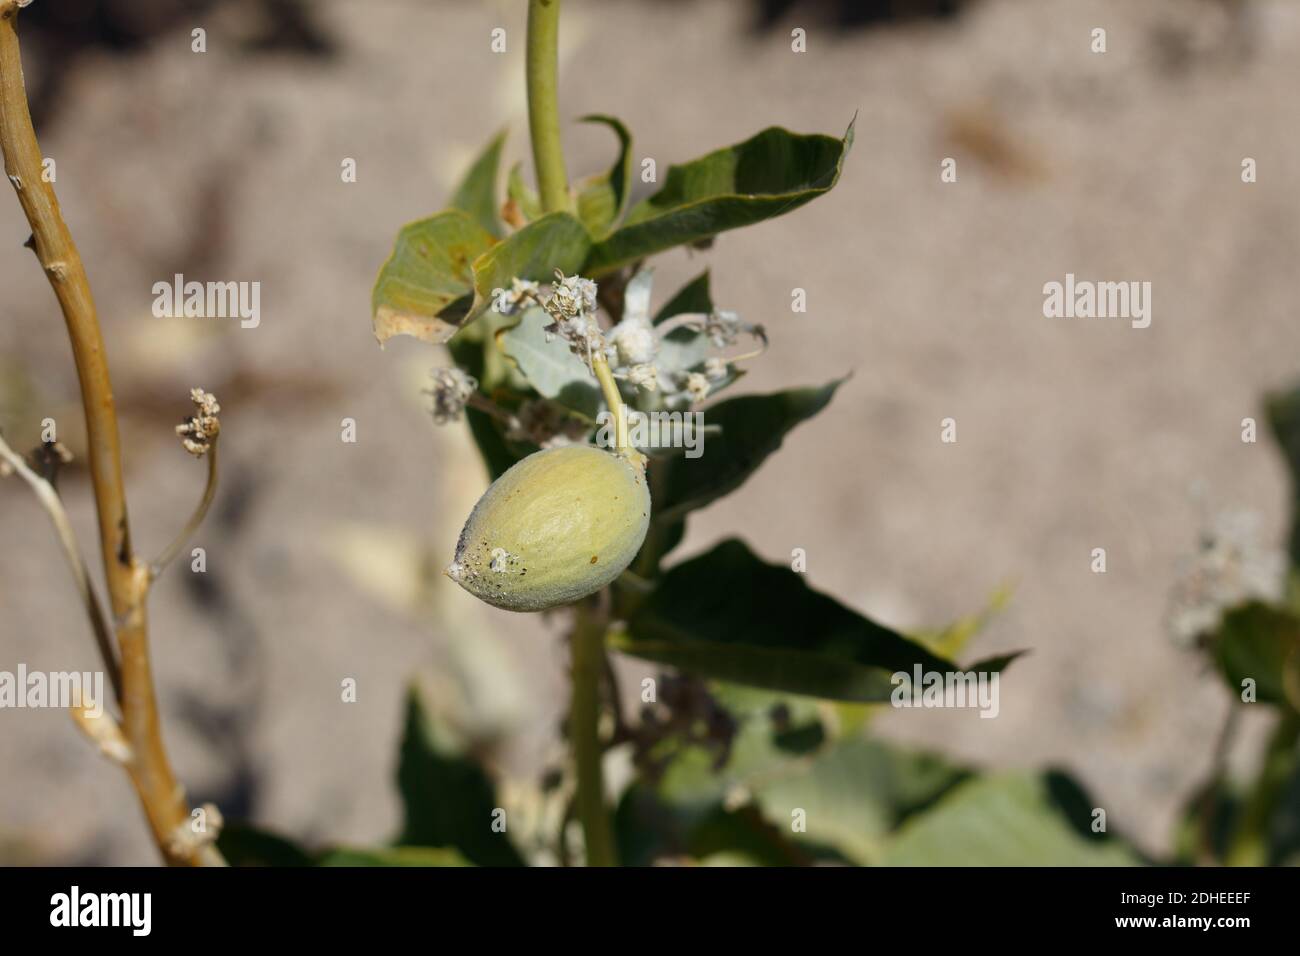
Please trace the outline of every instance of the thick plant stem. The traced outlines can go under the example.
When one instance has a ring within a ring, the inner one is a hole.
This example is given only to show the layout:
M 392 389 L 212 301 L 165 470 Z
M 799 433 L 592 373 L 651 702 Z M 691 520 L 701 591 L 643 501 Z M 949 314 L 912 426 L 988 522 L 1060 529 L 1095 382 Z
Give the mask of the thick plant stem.
M 530 133 L 540 200 L 544 213 L 569 209 L 570 203 L 561 137 L 557 96 L 558 74 L 558 32 L 560 0 L 529 0 L 526 49 L 526 75 Z
M 599 616 L 588 607 L 578 606 L 572 638 L 572 697 L 569 724 L 569 733 L 574 751 L 577 781 L 576 807 L 583 831 L 588 866 L 616 866 L 617 862 L 610 823 L 605 802 L 602 768 L 602 747 L 599 739 L 600 683 L 604 668 L 604 629 Z
M 0 142 L 6 172 L 32 229 L 31 244 L 57 298 L 65 319 L 79 380 L 87 433 L 89 466 L 98 516 L 102 556 L 119 647 L 122 688 L 122 732 L 132 752 L 127 768 L 143 807 L 155 841 L 168 864 L 221 863 L 219 853 L 188 840 L 190 817 L 183 790 L 174 776 L 162 742 L 148 648 L 145 602 L 149 580 L 148 572 L 131 547 L 122 471 L 118 426 L 103 341 L 86 273 L 50 183 L 43 178 L 43 161 L 31 120 L 23 80 L 17 25 L 18 0 L 0 0 Z

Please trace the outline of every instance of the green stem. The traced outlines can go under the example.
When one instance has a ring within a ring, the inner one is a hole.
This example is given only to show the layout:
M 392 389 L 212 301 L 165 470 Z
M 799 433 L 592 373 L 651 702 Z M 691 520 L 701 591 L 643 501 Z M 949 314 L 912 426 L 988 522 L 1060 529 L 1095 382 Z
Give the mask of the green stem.
M 1246 799 L 1233 837 L 1225 855 L 1225 863 L 1230 866 L 1264 866 L 1268 864 L 1268 829 L 1283 798 L 1286 785 L 1294 768 L 1294 754 L 1300 734 L 1300 715 L 1284 708 L 1279 720 L 1270 737 L 1259 776 L 1252 790 Z
M 530 133 L 541 204 L 544 212 L 569 209 L 569 194 L 561 140 L 557 93 L 558 77 L 557 55 L 560 0 L 530 0 L 527 25 L 526 70 Z
M 620 455 L 631 456 L 633 452 L 629 441 L 628 430 L 627 411 L 607 360 L 602 354 L 593 357 L 592 368 L 614 422 L 614 439 L 615 449 Z
M 604 627 L 598 615 L 588 608 L 579 605 L 572 635 L 572 696 L 569 731 L 575 757 L 577 781 L 577 814 L 583 828 L 587 866 L 616 866 L 617 862 L 610 823 L 606 808 L 602 771 L 602 752 L 598 727 L 600 709 L 599 688 L 604 665 Z

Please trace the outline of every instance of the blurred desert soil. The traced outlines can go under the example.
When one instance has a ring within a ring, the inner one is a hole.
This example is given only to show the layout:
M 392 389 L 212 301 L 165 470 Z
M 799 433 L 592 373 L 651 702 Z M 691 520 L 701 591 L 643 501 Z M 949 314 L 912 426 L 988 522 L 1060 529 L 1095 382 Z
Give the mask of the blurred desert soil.
M 1167 847 L 1178 802 L 1205 769 L 1227 694 L 1163 629 L 1168 593 L 1208 514 L 1238 507 L 1257 512 L 1266 545 L 1279 543 L 1287 512 L 1284 471 L 1269 443 L 1242 444 L 1240 419 L 1258 414 L 1260 393 L 1300 377 L 1294 281 L 1300 250 L 1300 6 L 1279 0 L 1235 6 L 1194 0 L 984 0 L 953 20 L 847 31 L 800 9 L 760 33 L 745 2 L 568 2 L 565 9 L 563 111 L 617 113 L 660 169 L 773 124 L 838 134 L 857 112 L 857 142 L 834 194 L 781 220 L 722 237 L 710 254 L 673 253 L 658 262 L 658 299 L 710 263 L 717 302 L 767 326 L 774 347 L 743 384 L 755 392 L 854 374 L 825 415 L 803 426 L 741 492 L 694 518 L 682 555 L 737 532 L 774 562 L 806 548 L 812 584 L 899 628 L 935 626 L 981 606 L 1000 583 L 1015 582 L 1014 599 L 973 650 L 1033 649 L 1004 680 L 999 718 L 927 711 L 886 714 L 882 732 L 993 765 L 1062 764 L 1082 776 L 1111 822 L 1153 851 Z M 410 340 L 377 349 L 367 319 L 370 284 L 400 224 L 438 209 L 463 164 L 503 123 L 510 126 L 509 159 L 525 158 L 521 4 L 371 0 L 312 4 L 323 42 L 306 51 L 256 43 L 252 4 L 223 3 L 179 22 L 128 56 L 91 49 L 71 61 L 31 57 L 28 81 L 61 80 L 40 133 L 101 307 L 125 430 L 134 537 L 146 555 L 166 543 L 200 493 L 201 469 L 170 436 L 195 384 L 221 397 L 225 475 L 216 512 L 195 543 L 207 549 L 208 574 L 173 566 L 152 599 L 154 645 L 169 742 L 192 797 L 308 840 L 379 841 L 399 823 L 392 777 L 404 686 L 422 670 L 440 704 L 505 735 L 504 762 L 531 773 L 553 754 L 566 662 L 555 624 L 483 609 L 435 575 L 484 479 L 461 428 L 434 429 L 419 393 L 436 352 Z M 59 711 L 5 711 L 0 736 L 0 859 L 148 864 L 156 859 L 125 777 L 95 755 Z M 23 448 L 49 414 L 74 452 L 82 445 L 67 341 L 48 286 L 23 244 L 27 229 L 6 189 L 0 218 L 0 425 Z M 0 667 L 63 670 L 95 667 L 91 642 L 44 517 L 19 484 L 0 484 Z M 1083 278 L 1153 282 L 1154 324 L 1042 318 L 1042 285 L 1070 271 Z M 262 325 L 151 317 L 152 284 L 173 276 L 261 281 Z M 573 126 L 568 151 L 573 173 L 605 168 L 612 148 L 606 130 Z M 63 482 L 76 523 L 93 554 L 93 517 L 83 472 Z M 1107 28 L 1109 53 L 1088 52 L 1092 27 Z M 958 183 L 939 183 L 942 157 L 958 158 Z M 792 27 L 807 27 L 808 53 L 789 52 Z M 190 52 L 191 27 L 208 29 L 208 53 Z M 1089 572 L 1091 548 L 1107 548 L 1108 573 Z M 508 53 L 489 52 L 493 27 L 508 28 Z M 958 420 L 957 444 L 939 442 L 941 418 Z M 790 314 L 793 287 L 807 289 L 808 314 Z M 339 702 L 343 678 L 358 679 L 358 703 Z M 1244 156 L 1258 160 L 1259 183 L 1240 182 Z M 341 183 L 343 158 L 357 160 L 358 183 Z M 356 419 L 358 442 L 340 441 L 341 419 Z

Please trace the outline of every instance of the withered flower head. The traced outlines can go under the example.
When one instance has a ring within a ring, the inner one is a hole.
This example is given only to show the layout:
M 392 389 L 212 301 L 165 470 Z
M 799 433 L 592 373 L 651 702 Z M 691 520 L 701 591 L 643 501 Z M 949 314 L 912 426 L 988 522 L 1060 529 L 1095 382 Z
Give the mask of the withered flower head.
M 200 388 L 193 388 L 190 393 L 197 412 L 188 418 L 183 424 L 176 426 L 176 432 L 180 437 L 185 450 L 195 457 L 204 457 L 215 442 L 220 432 L 220 423 L 217 416 L 220 410 L 216 397 Z

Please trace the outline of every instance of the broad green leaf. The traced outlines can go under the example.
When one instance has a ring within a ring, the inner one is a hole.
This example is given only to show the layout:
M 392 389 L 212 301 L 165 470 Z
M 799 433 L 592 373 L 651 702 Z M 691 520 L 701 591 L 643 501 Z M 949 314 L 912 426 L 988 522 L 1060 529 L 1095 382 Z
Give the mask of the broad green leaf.
M 1287 612 L 1257 601 L 1244 604 L 1226 613 L 1212 642 L 1214 656 L 1232 692 L 1239 697 L 1243 691 L 1243 680 L 1254 680 L 1258 701 L 1276 704 L 1288 704 L 1295 709 L 1300 709 L 1300 620 Z
M 1090 808 L 1095 806 L 1071 780 L 1057 773 L 1010 772 L 975 778 L 952 789 L 926 812 L 912 815 L 886 848 L 880 862 L 892 866 L 1138 866 L 1143 862 L 1135 851 L 1117 839 L 1092 833 Z
M 576 191 L 578 216 L 587 227 L 593 237 L 598 239 L 607 235 L 624 211 L 630 193 L 631 177 L 631 137 L 625 126 L 616 118 L 603 115 L 590 115 L 582 118 L 582 122 L 605 124 L 613 130 L 619 141 L 619 151 L 615 163 L 608 171 L 588 178 L 579 184 Z
M 714 308 L 710 286 L 710 273 L 707 269 L 678 291 L 656 314 L 653 321 L 657 325 L 675 316 L 686 314 L 710 314 Z
M 217 847 L 231 867 L 306 867 L 316 865 L 317 861 L 315 856 L 289 839 L 269 831 L 239 822 L 227 822 L 222 828 L 218 836 Z
M 473 302 L 465 321 L 472 321 L 491 307 L 493 289 L 508 288 L 513 277 L 546 282 L 553 281 L 556 269 L 570 274 L 578 271 L 590 248 L 591 237 L 580 221 L 567 212 L 553 212 L 531 222 L 491 248 L 473 262 Z
M 404 847 L 451 848 L 479 866 L 519 866 L 524 862 L 506 834 L 492 829 L 494 810 L 501 805 L 495 795 L 493 783 L 482 767 L 466 752 L 464 744 L 448 726 L 426 711 L 415 688 L 408 695 L 405 726 L 398 777 L 404 808 L 404 825 L 397 844 Z
M 1300 568 L 1300 385 L 1288 392 L 1270 397 L 1267 410 L 1271 428 L 1284 456 L 1290 477 L 1292 493 L 1292 521 L 1289 550 L 1292 567 Z
M 354 848 L 335 848 L 322 855 L 318 865 L 325 867 L 464 867 L 472 865 L 455 849 L 408 846 L 394 847 Z
M 396 335 L 410 335 L 435 344 L 446 342 L 466 320 L 474 292 L 474 262 L 491 247 L 494 237 L 462 210 L 449 210 L 407 225 L 399 233 L 392 253 L 381 269 L 372 293 L 372 319 L 376 336 L 381 344 Z
M 552 321 L 543 309 L 535 307 L 524 311 L 518 324 L 498 335 L 500 347 L 504 354 L 516 363 L 519 370 L 540 395 L 553 400 L 593 421 L 603 406 L 600 388 L 584 362 L 573 353 L 565 340 L 557 336 L 548 337 L 544 329 Z
M 450 203 L 451 207 L 465 211 L 483 228 L 492 235 L 499 238 L 502 234 L 498 211 L 496 185 L 499 171 L 501 151 L 507 133 L 503 131 L 495 136 L 474 162 L 454 192 Z
M 786 830 L 763 819 L 755 807 L 746 805 L 730 811 L 717 802 L 698 809 L 681 806 L 665 799 L 655 788 L 636 782 L 622 796 L 614 814 L 613 826 L 620 860 L 624 866 L 649 866 L 660 860 L 685 858 L 721 862 L 725 858 L 725 865 L 797 866 L 813 863 L 815 857 L 788 839 Z
M 522 164 L 516 163 L 511 169 L 508 175 L 507 186 L 507 195 L 515 208 L 525 221 L 531 221 L 541 217 L 542 211 L 540 200 L 536 192 L 525 183 L 522 174 Z
M 498 242 L 463 210 L 450 210 L 406 226 L 399 234 L 393 254 L 381 270 L 372 297 L 373 321 L 380 344 L 397 334 L 409 334 L 435 344 L 443 343 L 491 308 L 493 289 L 509 287 L 512 277 L 551 282 L 557 269 L 568 273 L 577 272 L 590 247 L 591 239 L 582 223 L 565 211 L 546 215 Z
M 625 630 L 611 635 L 612 646 L 625 653 L 671 666 L 694 675 L 823 698 L 864 701 L 888 701 L 896 686 L 890 678 L 897 672 L 911 673 L 917 664 L 926 672 L 952 673 L 961 669 L 915 642 L 839 604 L 834 598 L 811 589 L 802 575 L 785 566 L 765 564 L 741 542 L 731 538 L 709 552 L 669 569 L 631 615 Z
M 632 208 L 624 224 L 594 246 L 583 274 L 596 275 L 675 246 L 697 243 L 726 230 L 742 227 L 792 211 L 834 187 L 853 138 L 852 123 L 842 140 L 823 135 L 800 135 L 773 126 L 741 143 L 718 150 L 686 164 L 671 166 L 661 189 Z
M 693 459 L 675 459 L 665 467 L 664 493 L 655 500 L 655 520 L 669 526 L 691 511 L 698 509 L 735 490 L 782 444 L 785 434 L 826 407 L 843 379 L 819 388 L 803 388 L 762 395 L 744 396 L 719 402 L 704 409 L 704 424 L 721 426 L 723 433 L 706 441 L 703 455 Z
M 920 813 L 969 776 L 971 772 L 931 753 L 909 751 L 871 739 L 846 739 L 816 755 L 812 760 L 799 762 L 796 769 L 752 786 L 754 798 L 768 820 L 790 822 L 794 810 L 804 810 L 807 841 L 834 848 L 856 863 L 867 865 L 879 862 L 892 832 L 913 814 Z

